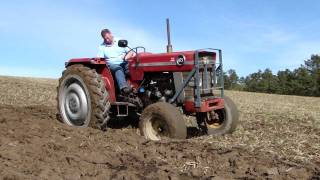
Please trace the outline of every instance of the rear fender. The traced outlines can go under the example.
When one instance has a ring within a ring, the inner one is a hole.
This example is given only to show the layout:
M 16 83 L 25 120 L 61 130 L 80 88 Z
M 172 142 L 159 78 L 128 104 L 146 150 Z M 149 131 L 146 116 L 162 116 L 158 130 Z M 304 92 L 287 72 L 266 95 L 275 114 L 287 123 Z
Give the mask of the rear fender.
M 65 67 L 67 67 L 74 64 L 78 64 L 91 65 L 101 65 L 106 64 L 105 58 L 73 58 L 75 59 L 70 59 L 69 61 L 65 63 Z
M 116 102 L 115 89 L 114 84 L 114 80 L 111 72 L 109 68 L 105 65 L 98 65 L 96 69 L 97 71 L 101 76 L 104 81 L 106 88 L 109 94 L 110 101 L 111 103 L 115 103 Z

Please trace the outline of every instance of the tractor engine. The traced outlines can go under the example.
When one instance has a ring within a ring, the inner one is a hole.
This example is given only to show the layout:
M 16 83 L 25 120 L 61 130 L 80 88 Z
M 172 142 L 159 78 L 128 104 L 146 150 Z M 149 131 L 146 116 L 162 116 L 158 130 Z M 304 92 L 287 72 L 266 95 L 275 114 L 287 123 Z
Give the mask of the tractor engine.
M 138 90 L 138 95 L 141 99 L 144 107 L 145 107 L 156 102 L 166 102 L 175 94 L 174 87 L 173 77 L 172 73 L 166 72 L 162 72 L 164 73 L 154 73 L 146 74 L 144 81 Z

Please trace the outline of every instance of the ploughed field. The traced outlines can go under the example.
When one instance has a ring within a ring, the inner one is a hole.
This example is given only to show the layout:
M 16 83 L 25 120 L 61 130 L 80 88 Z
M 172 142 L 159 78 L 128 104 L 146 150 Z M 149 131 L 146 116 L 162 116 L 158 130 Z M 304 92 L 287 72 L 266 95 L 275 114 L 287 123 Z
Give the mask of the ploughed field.
M 56 100 L 55 102 L 57 80 L 47 79 L 9 77 L 1 76 L 0 81 L 0 177 L 4 179 L 144 179 L 207 179 L 232 178 L 245 179 L 249 178 L 260 179 L 270 178 L 275 179 L 305 179 L 320 178 L 320 98 L 276 95 L 243 92 L 227 91 L 226 94 L 234 100 L 240 112 L 240 121 L 237 130 L 232 134 L 219 137 L 205 136 L 198 136 L 195 128 L 189 127 L 189 140 L 165 140 L 157 142 L 148 141 L 139 135 L 139 131 L 132 123 L 121 120 L 109 122 L 112 127 L 105 132 L 90 128 L 81 128 L 69 127 L 56 121 Z M 192 118 L 186 117 L 186 121 L 190 126 L 194 125 Z

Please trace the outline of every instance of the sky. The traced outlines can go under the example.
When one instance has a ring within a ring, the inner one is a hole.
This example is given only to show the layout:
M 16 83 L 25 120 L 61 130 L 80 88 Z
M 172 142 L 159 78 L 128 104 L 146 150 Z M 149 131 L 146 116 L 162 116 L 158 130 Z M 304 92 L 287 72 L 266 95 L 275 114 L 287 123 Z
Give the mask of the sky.
M 235 69 L 239 76 L 245 76 L 251 73 L 269 68 L 275 73 L 279 70 L 298 68 L 312 54 L 318 54 L 320 50 L 320 1 L 312 0 L 299 1 L 295 0 L 209 0 L 163 0 L 159 1 L 145 0 L 132 1 L 128 0 L 66 0 L 11 0 L 0 2 L 0 75 L 39 77 L 59 78 L 64 68 L 64 62 L 71 58 L 84 57 L 95 57 L 98 51 L 98 47 L 102 40 L 100 36 L 101 29 L 108 28 L 117 36 L 128 40 L 131 46 L 144 46 L 150 52 L 157 53 L 166 51 L 166 28 L 165 19 L 170 17 L 172 42 L 174 51 L 192 50 L 210 47 L 223 49 L 224 69 Z

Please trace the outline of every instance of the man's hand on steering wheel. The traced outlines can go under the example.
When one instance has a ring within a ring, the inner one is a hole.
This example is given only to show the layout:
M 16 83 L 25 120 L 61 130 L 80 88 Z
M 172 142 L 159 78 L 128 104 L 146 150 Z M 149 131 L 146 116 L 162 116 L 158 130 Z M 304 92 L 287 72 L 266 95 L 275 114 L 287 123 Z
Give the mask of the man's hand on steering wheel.
M 136 52 L 132 49 L 131 49 L 123 56 L 123 60 L 125 61 L 136 56 Z

